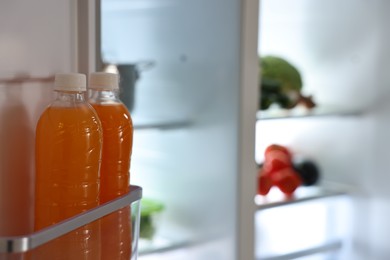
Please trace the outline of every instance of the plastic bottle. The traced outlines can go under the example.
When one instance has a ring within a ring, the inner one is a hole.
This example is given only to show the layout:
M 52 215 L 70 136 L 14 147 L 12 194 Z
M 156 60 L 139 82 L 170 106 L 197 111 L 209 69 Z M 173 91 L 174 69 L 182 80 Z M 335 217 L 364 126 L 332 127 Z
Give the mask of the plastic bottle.
M 34 229 L 39 230 L 99 205 L 99 197 L 100 181 L 99 172 L 102 148 L 102 129 L 100 121 L 95 111 L 84 98 L 86 87 L 86 78 L 84 74 L 71 73 L 67 74 L 57 74 L 55 78 L 55 90 L 57 97 L 46 109 L 42 114 L 37 124 L 36 131 L 36 174 L 35 197 L 35 214 Z M 57 241 L 51 242 L 42 250 L 35 253 L 35 259 L 100 259 L 100 228 L 99 223 L 93 223 L 84 226 L 66 235 Z
M 103 148 L 101 168 L 101 188 L 100 199 L 102 204 L 129 192 L 130 176 L 130 167 L 132 151 L 133 137 L 133 126 L 131 117 L 129 112 L 125 105 L 120 101 L 118 94 L 118 75 L 113 73 L 98 72 L 90 74 L 89 92 L 89 102 L 95 109 L 101 121 L 103 129 Z M 102 259 L 130 259 L 131 253 L 131 212 L 130 207 L 126 207 L 103 218 L 101 222 L 102 242 Z

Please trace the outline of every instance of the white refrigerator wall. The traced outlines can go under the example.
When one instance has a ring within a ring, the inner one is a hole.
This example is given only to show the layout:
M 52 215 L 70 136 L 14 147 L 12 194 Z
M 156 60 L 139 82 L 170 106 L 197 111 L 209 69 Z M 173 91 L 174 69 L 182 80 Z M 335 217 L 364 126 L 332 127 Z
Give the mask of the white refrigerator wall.
M 283 56 L 298 67 L 302 73 L 304 84 L 303 92 L 314 95 L 314 100 L 321 106 L 359 112 L 355 115 L 283 120 L 273 120 L 258 122 L 256 140 L 256 160 L 260 163 L 265 147 L 271 143 L 287 144 L 296 154 L 312 158 L 318 162 L 322 173 L 323 181 L 330 181 L 353 186 L 352 199 L 353 212 L 352 219 L 345 224 L 351 224 L 351 253 L 346 259 L 388 259 L 390 252 L 387 244 L 390 228 L 388 221 L 390 210 L 388 148 L 390 144 L 389 103 L 390 66 L 388 49 L 390 38 L 390 33 L 387 28 L 390 5 L 388 1 L 377 0 L 373 1 L 353 0 L 339 1 L 335 0 L 327 1 L 297 0 L 293 1 L 273 0 L 262 0 L 260 11 L 259 54 L 264 55 L 272 54 Z
M 153 60 L 156 66 L 142 73 L 136 87 L 136 96 L 133 114 L 135 125 L 138 118 L 154 118 L 168 122 L 178 120 L 189 122 L 188 126 L 176 129 L 160 130 L 136 130 L 132 162 L 131 181 L 144 187 L 144 196 L 160 200 L 167 206 L 161 218 L 158 235 L 167 238 L 192 242 L 223 241 L 201 253 L 190 253 L 189 257 L 196 259 L 236 259 L 237 249 L 236 243 L 238 199 L 238 177 L 239 119 L 240 47 L 240 5 L 238 1 L 230 0 L 173 1 L 127 1 L 107 0 L 102 2 L 102 56 L 105 62 L 118 63 L 134 63 L 145 60 Z M 168 259 L 177 259 L 169 254 Z
M 17 77 L 30 76 L 35 79 L 53 76 L 54 72 L 68 72 L 75 69 L 76 58 L 75 53 L 75 44 L 76 37 L 74 29 L 76 25 L 75 6 L 75 1 L 47 0 L 30 1 L 26 0 L 5 0 L 0 3 L 0 141 L 0 210 L 1 214 L 0 225 L 0 236 L 27 234 L 32 231 L 33 198 L 34 148 L 35 125 L 40 114 L 50 100 L 52 83 L 32 81 L 9 82 L 3 81 Z M 15 205 L 26 205 L 21 207 Z

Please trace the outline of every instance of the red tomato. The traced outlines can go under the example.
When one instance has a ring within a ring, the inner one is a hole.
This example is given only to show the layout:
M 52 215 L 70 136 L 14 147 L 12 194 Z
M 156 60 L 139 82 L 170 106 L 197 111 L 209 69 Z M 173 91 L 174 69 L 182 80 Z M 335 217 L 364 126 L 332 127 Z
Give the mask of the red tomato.
M 273 185 L 271 177 L 263 170 L 261 168 L 258 173 L 257 190 L 257 194 L 262 195 L 264 195 L 263 196 L 268 194 Z
M 273 174 L 271 173 L 281 170 L 285 168 L 290 168 L 292 167 L 292 163 L 291 158 L 284 152 L 279 150 L 275 150 L 267 153 L 267 156 L 265 157 L 264 166 L 263 165 L 264 169 L 267 173 Z
M 266 158 L 269 153 L 274 151 L 278 151 L 282 152 L 288 156 L 291 161 L 292 155 L 292 154 L 288 148 L 284 146 L 276 144 L 270 144 L 266 149 L 264 153 L 265 157 Z
M 291 168 L 286 168 L 272 174 L 272 178 L 273 184 L 279 188 L 282 192 L 288 195 L 291 195 L 302 183 L 302 182 L 298 174 Z

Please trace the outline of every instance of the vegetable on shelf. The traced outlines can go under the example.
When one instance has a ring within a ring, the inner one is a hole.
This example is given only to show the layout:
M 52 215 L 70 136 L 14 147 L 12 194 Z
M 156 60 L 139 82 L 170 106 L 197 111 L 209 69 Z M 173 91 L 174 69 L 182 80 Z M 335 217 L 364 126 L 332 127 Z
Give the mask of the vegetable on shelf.
M 149 239 L 149 240 L 153 239 L 153 237 L 156 231 L 156 226 L 157 224 L 155 219 L 158 214 L 164 210 L 164 205 L 160 202 L 152 199 L 144 198 L 141 201 L 141 209 L 140 230 L 140 238 Z
M 268 194 L 270 190 L 273 186 L 277 187 L 282 192 L 288 196 L 292 195 L 297 188 L 302 185 L 308 186 L 316 184 L 319 178 L 319 169 L 313 161 L 305 160 L 295 164 L 293 160 L 293 155 L 287 147 L 281 145 L 273 144 L 266 148 L 264 155 L 264 161 L 258 171 L 257 180 L 257 194 L 264 196 Z
M 310 186 L 316 184 L 318 181 L 320 176 L 318 167 L 317 166 L 313 161 L 307 160 L 302 160 L 304 161 L 294 164 L 294 168 L 300 176 L 302 180 L 302 184 L 305 186 Z
M 264 153 L 266 158 L 271 152 L 276 151 L 280 151 L 282 152 L 289 157 L 290 160 L 292 158 L 292 154 L 289 150 L 289 149 L 281 145 L 275 144 L 270 144 L 266 149 Z
M 272 180 L 275 186 L 279 188 L 284 194 L 288 195 L 292 195 L 297 188 L 301 185 L 302 181 L 300 177 L 295 170 L 292 167 L 288 167 L 274 173 L 272 176 Z
M 316 106 L 315 102 L 313 100 L 312 96 L 304 96 L 301 91 L 303 86 L 301 74 L 295 66 L 283 58 L 275 56 L 265 56 L 260 58 L 260 76 L 261 80 L 260 89 L 261 94 L 260 107 L 261 110 L 266 110 L 273 104 L 278 104 L 281 108 L 290 109 L 295 107 L 296 105 L 301 104 L 307 108 L 310 109 Z
M 264 170 L 272 174 L 272 173 L 283 169 L 288 167 L 292 167 L 292 159 L 291 161 L 292 156 L 290 151 L 286 148 L 282 146 L 274 144 L 269 146 L 268 146 L 265 152 Z
M 269 174 L 267 173 L 262 169 L 260 169 L 258 176 L 258 180 L 257 193 L 261 195 L 267 195 L 272 187 L 273 185 L 272 179 L 271 178 Z

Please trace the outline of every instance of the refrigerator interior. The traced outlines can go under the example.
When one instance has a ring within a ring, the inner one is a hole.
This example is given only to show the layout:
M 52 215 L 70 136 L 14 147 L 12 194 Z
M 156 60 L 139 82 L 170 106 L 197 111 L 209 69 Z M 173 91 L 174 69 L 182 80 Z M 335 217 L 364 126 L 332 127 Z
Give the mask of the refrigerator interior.
M 157 215 L 156 232 L 152 240 L 140 239 L 140 259 L 179 259 L 184 253 L 193 259 L 236 259 L 238 255 L 240 211 L 242 196 L 239 186 L 242 178 L 238 173 L 240 168 L 240 117 L 240 88 L 241 62 L 240 49 L 241 39 L 240 2 L 231 0 L 203 0 L 199 1 L 157 0 L 139 1 L 102 0 L 101 31 L 102 60 L 104 64 L 142 64 L 147 61 L 154 65 L 145 70 L 140 69 L 140 76 L 136 83 L 134 107 L 131 113 L 135 127 L 131 172 L 131 182 L 144 187 L 144 197 L 156 200 L 164 205 L 164 210 Z M 251 169 L 247 176 L 255 176 L 255 162 L 253 157 L 254 143 L 255 106 L 254 99 L 248 102 L 251 111 L 252 125 L 248 139 L 251 146 L 244 148 L 252 154 L 248 158 Z M 249 199 L 250 208 L 247 213 L 251 224 L 254 217 L 254 206 Z M 254 182 L 248 191 L 250 200 L 254 195 Z M 247 233 L 248 241 L 245 246 L 251 247 L 252 236 Z M 253 255 L 250 249 L 246 254 Z
M 233 219 L 214 222 L 230 211 L 225 207 L 218 208 L 219 203 L 227 198 L 234 199 L 233 171 L 225 156 L 235 156 L 231 145 L 223 142 L 235 123 L 233 105 L 232 80 L 238 81 L 237 74 L 225 72 L 238 70 L 223 61 L 237 63 L 237 57 L 231 50 L 236 49 L 239 34 L 231 19 L 236 6 L 233 2 L 205 1 L 107 1 L 103 2 L 102 58 L 113 63 L 134 63 L 153 59 L 155 67 L 142 73 L 136 87 L 136 104 L 133 112 L 134 118 L 162 118 L 171 126 L 176 122 L 187 122 L 190 126 L 166 130 L 154 129 L 137 131 L 138 140 L 133 167 L 133 180 L 149 188 L 147 196 L 163 199 L 169 209 L 162 215 L 158 235 L 167 238 L 184 236 L 183 241 L 194 241 L 205 234 L 217 234 L 233 223 Z M 313 159 L 319 164 L 322 175 L 321 185 L 330 183 L 347 186 L 351 200 L 345 199 L 319 201 L 320 208 L 325 207 L 323 222 L 316 224 L 320 230 L 330 221 L 330 215 L 335 214 L 347 226 L 337 236 L 343 238 L 343 247 L 334 254 L 319 255 L 317 259 L 350 259 L 384 258 L 386 250 L 383 244 L 385 233 L 380 231 L 382 226 L 387 227 L 382 213 L 388 210 L 384 206 L 387 196 L 384 185 L 386 166 L 385 134 L 388 127 L 385 119 L 388 76 L 385 72 L 388 68 L 386 47 L 389 35 L 384 26 L 386 20 L 385 11 L 388 5 L 385 1 L 306 1 L 264 0 L 260 2 L 259 21 L 259 55 L 281 55 L 297 66 L 302 73 L 304 82 L 303 93 L 313 96 L 318 106 L 313 112 L 320 116 L 290 117 L 302 113 L 301 109 L 282 115 L 285 119 L 262 120 L 274 118 L 273 111 L 261 115 L 256 127 L 255 160 L 259 163 L 266 145 L 280 143 L 289 146 L 296 155 Z M 204 202 L 206 198 L 209 204 L 218 206 L 205 217 L 191 205 Z M 181 185 L 202 183 L 202 194 L 198 193 Z M 346 211 L 328 209 L 326 205 L 339 204 Z M 224 183 L 222 189 L 215 193 L 215 185 L 223 177 Z M 194 166 L 195 159 L 211 161 Z M 215 150 L 206 153 L 204 146 Z M 166 253 L 155 257 L 173 256 Z M 210 186 L 202 182 L 206 177 Z M 180 197 L 176 191 L 184 191 Z M 256 235 L 263 236 L 261 229 Z M 333 230 L 330 225 L 327 234 Z M 224 199 L 224 194 L 232 195 Z M 260 245 L 256 250 L 263 251 Z
M 387 47 L 390 35 L 385 25 L 388 19 L 386 13 L 390 6 L 386 1 L 371 1 L 349 0 L 345 1 L 273 0 L 261 0 L 259 18 L 259 56 L 274 55 L 284 57 L 300 70 L 303 80 L 303 92 L 313 96 L 317 106 L 309 116 L 301 117 L 305 110 L 299 107 L 289 113 L 285 111 L 264 111 L 256 126 L 256 162 L 262 162 L 264 149 L 270 144 L 277 143 L 287 145 L 297 156 L 314 159 L 320 167 L 322 176 L 321 184 L 338 184 L 348 188 L 350 200 L 342 208 L 350 210 L 338 210 L 332 212 L 339 218 L 344 220 L 343 224 L 346 228 L 341 236 L 346 246 L 335 255 L 323 255 L 312 259 L 388 259 L 389 252 L 385 245 L 389 226 L 385 219 L 388 215 L 388 208 L 389 193 L 387 188 L 388 156 L 387 152 L 389 123 L 388 113 L 389 83 L 389 67 Z M 322 226 L 318 224 L 310 229 L 313 239 L 320 235 Z M 317 211 L 310 213 L 310 207 L 302 205 L 301 214 L 316 217 Z M 258 250 L 266 251 L 276 247 L 279 242 L 275 240 L 275 244 L 262 244 Z M 294 239 L 302 242 L 308 236 L 303 228 Z M 256 235 L 265 241 L 276 233 L 265 234 L 260 229 Z M 277 233 L 279 222 L 275 219 L 275 223 L 269 222 L 267 228 Z M 290 207 L 291 211 L 284 212 L 285 216 L 294 215 L 294 207 Z M 327 232 L 338 230 L 332 226 L 328 226 Z M 323 207 L 331 202 L 322 199 Z M 323 216 L 335 218 L 324 212 Z M 313 222 L 308 220 L 301 227 Z M 310 247 L 313 240 L 306 245 Z

